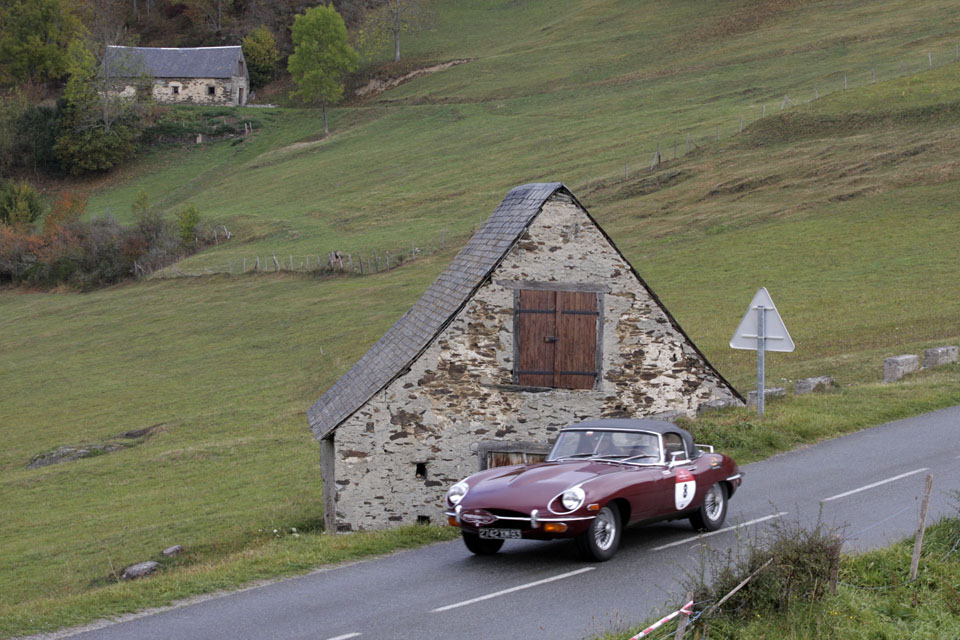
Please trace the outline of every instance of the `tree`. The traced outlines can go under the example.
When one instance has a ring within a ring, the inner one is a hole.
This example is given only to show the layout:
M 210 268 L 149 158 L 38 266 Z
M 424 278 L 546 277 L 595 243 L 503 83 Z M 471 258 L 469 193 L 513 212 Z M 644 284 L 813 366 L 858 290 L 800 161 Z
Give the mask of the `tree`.
M 26 181 L 20 181 L 5 184 L 0 187 L 0 223 L 13 226 L 22 226 L 32 224 L 43 212 L 43 206 L 41 198 L 36 189 Z
M 143 127 L 139 106 L 135 101 L 115 95 L 111 90 L 112 73 L 105 63 L 98 66 L 93 43 L 77 40 L 70 47 L 71 73 L 59 106 L 59 128 L 53 150 L 58 162 L 72 174 L 107 170 L 131 157 L 135 151 Z
M 273 77 L 280 55 L 275 37 L 268 27 L 262 25 L 249 32 L 242 42 L 242 47 L 250 77 L 251 88 L 259 88 L 265 86 Z
M 394 51 L 394 62 L 400 62 L 400 39 L 401 33 L 418 30 L 425 11 L 418 0 L 387 0 L 380 8 L 370 13 L 358 33 L 357 37 L 358 45 L 367 52 L 381 51 L 392 40 Z
M 222 36 L 226 14 L 233 6 L 235 0 L 181 0 L 188 8 L 190 13 L 195 16 L 199 16 L 201 20 L 205 21 L 218 37 Z
M 333 7 L 317 6 L 306 10 L 304 14 L 296 15 L 292 29 L 294 52 L 288 60 L 288 68 L 298 89 L 292 93 L 307 102 L 320 101 L 322 108 L 324 133 L 329 134 L 326 112 L 327 102 L 336 102 L 343 94 L 343 74 L 356 69 L 358 61 L 358 53 L 348 44 L 346 28 L 342 18 Z
M 32 87 L 64 76 L 68 70 L 67 50 L 71 42 L 83 32 L 82 24 L 75 14 L 70 0 L 0 0 L 0 79 Z

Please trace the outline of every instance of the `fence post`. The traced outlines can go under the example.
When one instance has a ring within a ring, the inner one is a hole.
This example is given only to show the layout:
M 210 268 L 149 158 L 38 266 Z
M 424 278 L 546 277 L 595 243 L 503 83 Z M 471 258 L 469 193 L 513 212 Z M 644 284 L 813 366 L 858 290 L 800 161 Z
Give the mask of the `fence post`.
M 246 258 L 243 258 L 242 261 L 242 268 L 241 273 L 243 273 L 245 272 L 246 264 Z
M 742 114 L 739 118 L 739 133 L 742 133 L 743 127 L 743 118 Z
M 280 270 L 280 264 L 275 254 L 273 256 L 273 260 L 275 264 L 275 272 L 279 272 Z
M 675 640 L 683 640 L 689 621 L 689 614 L 685 611 L 686 603 L 693 601 L 694 595 L 692 591 L 688 592 L 684 600 L 683 608 L 681 608 L 679 617 L 677 630 L 675 636 Z
M 719 125 L 717 125 L 716 130 L 716 139 L 719 140 L 720 140 L 720 129 Z
M 765 102 L 762 106 L 762 109 L 761 118 L 765 117 Z
M 657 146 L 650 169 L 653 170 L 660 162 L 661 157 L 660 152 L 660 146 L 658 142 Z
M 441 250 L 445 250 L 445 229 L 441 229 Z
M 256 267 L 256 271 L 259 272 L 260 270 L 260 260 L 259 256 L 257 256 Z
M 845 91 L 848 87 L 847 75 L 845 73 L 844 75 L 844 89 Z
M 390 253 L 386 251 L 386 270 L 389 271 L 390 269 Z
M 293 271 L 294 269 L 294 265 L 292 257 L 292 253 L 289 257 L 290 270 Z
M 349 269 L 352 274 L 354 270 L 353 260 L 352 259 L 352 254 L 348 254 L 348 259 Z
M 691 150 L 691 135 L 688 131 L 686 147 L 686 153 L 689 153 Z
M 871 70 L 872 78 L 871 83 L 876 83 L 876 75 L 875 70 L 873 67 Z
M 924 494 L 922 499 L 919 522 L 911 564 L 911 581 L 917 578 L 920 557 L 925 529 L 925 523 L 930 495 L 932 486 L 932 475 L 928 474 L 926 478 Z
M 933 66 L 932 59 L 932 53 L 930 52 L 928 52 L 928 61 L 929 65 L 932 69 Z

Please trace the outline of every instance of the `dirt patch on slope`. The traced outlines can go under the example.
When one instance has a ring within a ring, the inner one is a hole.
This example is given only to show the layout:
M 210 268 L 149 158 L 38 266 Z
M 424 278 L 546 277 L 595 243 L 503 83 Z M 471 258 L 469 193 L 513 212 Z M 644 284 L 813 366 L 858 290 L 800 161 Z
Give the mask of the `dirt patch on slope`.
M 471 59 L 456 59 L 450 61 L 413 70 L 402 75 L 393 77 L 373 77 L 364 85 L 354 90 L 354 94 L 357 98 L 370 99 L 386 91 L 416 78 L 442 71 L 452 67 L 472 61 Z

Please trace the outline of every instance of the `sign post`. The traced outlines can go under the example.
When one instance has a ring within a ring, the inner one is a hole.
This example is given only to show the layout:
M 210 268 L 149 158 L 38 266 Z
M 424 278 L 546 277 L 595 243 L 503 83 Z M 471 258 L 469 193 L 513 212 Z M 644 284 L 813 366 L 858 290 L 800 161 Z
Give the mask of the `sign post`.
M 758 374 L 757 397 L 758 415 L 763 415 L 765 410 L 765 351 L 791 352 L 795 350 L 795 345 L 786 328 L 767 290 L 762 286 L 755 295 L 730 342 L 731 349 L 757 350 Z

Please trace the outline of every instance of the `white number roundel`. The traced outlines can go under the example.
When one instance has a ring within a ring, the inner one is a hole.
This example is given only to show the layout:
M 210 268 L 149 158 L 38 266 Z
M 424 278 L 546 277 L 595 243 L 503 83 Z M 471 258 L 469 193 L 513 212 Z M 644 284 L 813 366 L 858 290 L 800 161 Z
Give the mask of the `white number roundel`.
M 696 482 L 692 474 L 685 469 L 678 469 L 676 474 L 675 497 L 675 506 L 678 511 L 686 508 L 692 501 L 696 492 Z

